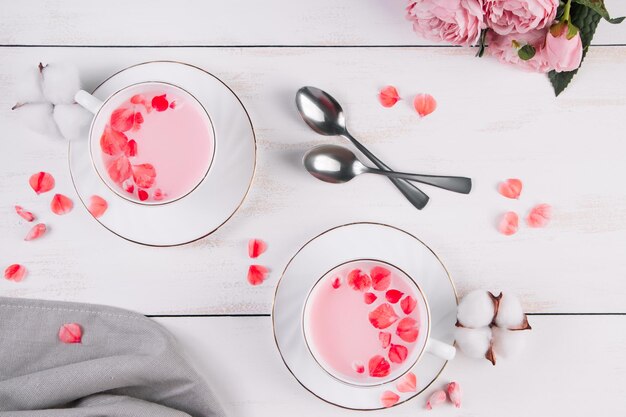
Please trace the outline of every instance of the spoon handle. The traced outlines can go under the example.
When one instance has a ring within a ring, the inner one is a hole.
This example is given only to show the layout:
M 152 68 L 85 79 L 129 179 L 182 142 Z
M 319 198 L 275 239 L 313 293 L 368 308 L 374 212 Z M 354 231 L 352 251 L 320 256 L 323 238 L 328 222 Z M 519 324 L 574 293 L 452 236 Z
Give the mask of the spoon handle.
M 414 185 L 403 179 L 397 178 L 389 177 L 390 180 L 415 207 L 420 210 L 426 206 L 429 200 L 429 196 Z M 391 171 L 391 169 L 373 154 L 355 138 L 346 131 L 342 136 L 351 141 L 354 146 L 374 164 L 382 171 Z
M 425 175 L 382 170 L 373 168 L 368 168 L 368 172 L 387 176 L 393 178 L 400 178 L 434 186 L 440 188 L 459 193 L 469 194 L 472 188 L 472 180 L 466 177 L 446 176 Z

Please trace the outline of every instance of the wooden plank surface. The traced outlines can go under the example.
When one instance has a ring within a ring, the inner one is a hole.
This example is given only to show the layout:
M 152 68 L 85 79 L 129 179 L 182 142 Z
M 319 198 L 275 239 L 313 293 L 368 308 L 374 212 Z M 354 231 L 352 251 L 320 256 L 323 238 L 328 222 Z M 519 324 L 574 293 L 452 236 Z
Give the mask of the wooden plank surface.
M 114 0 L 103 2 L 75 1 L 31 0 L 3 3 L 0 30 L 0 44 L 59 45 L 195 45 L 323 45 L 328 46 L 351 45 L 426 45 L 432 43 L 418 37 L 412 32 L 411 25 L 405 18 L 406 0 L 333 0 L 301 1 L 277 0 L 254 1 L 236 0 L 222 1 Z M 626 44 L 626 25 L 613 25 L 601 23 L 594 40 L 596 44 Z M 626 15 L 626 3 L 622 0 L 605 0 L 607 7 L 614 17 Z
M 626 83 L 615 82 L 623 77 L 626 60 L 626 47 L 598 47 L 591 50 L 585 66 L 568 91 L 556 100 L 543 76 L 516 71 L 486 60 L 468 65 L 472 53 L 462 49 L 432 48 L 321 48 L 253 48 L 181 49 L 1 48 L 0 73 L 0 119 L 4 128 L 0 156 L 0 263 L 22 262 L 31 270 L 27 281 L 17 284 L 0 279 L 0 292 L 7 296 L 95 302 L 134 309 L 148 314 L 225 313 L 269 313 L 276 280 L 289 259 L 304 242 L 332 226 L 357 221 L 389 222 L 418 236 L 437 252 L 450 271 L 461 294 L 476 288 L 511 289 L 520 295 L 528 312 L 626 312 L 626 257 L 626 190 L 622 185 L 626 170 L 623 160 L 626 144 L 620 134 L 626 103 Z M 51 195 L 35 196 L 26 183 L 32 173 L 46 169 L 58 177 L 57 191 L 69 194 L 77 203 L 67 167 L 67 145 L 27 131 L 11 114 L 13 83 L 19 70 L 39 62 L 65 61 L 77 64 L 88 89 L 124 66 L 155 59 L 181 60 L 200 66 L 222 78 L 239 95 L 249 111 L 257 133 L 259 150 L 256 178 L 246 202 L 229 223 L 212 236 L 185 247 L 156 249 L 128 243 L 114 236 L 93 221 L 79 204 L 71 215 L 54 217 L 47 207 Z M 475 190 L 469 197 L 427 188 L 433 200 L 423 212 L 416 211 L 383 179 L 370 176 L 339 186 L 320 183 L 308 175 L 300 165 L 300 157 L 310 146 L 339 140 L 317 136 L 298 118 L 293 101 L 296 89 L 307 84 L 319 86 L 333 93 L 345 107 L 351 131 L 385 160 L 398 169 L 428 173 L 467 175 L 475 179 Z M 555 213 L 552 225 L 540 231 L 523 226 L 516 236 L 504 237 L 494 227 L 503 211 L 515 210 L 523 217 L 535 203 L 552 203 Z M 254 237 L 266 239 L 270 249 L 260 261 L 272 269 L 267 284 L 252 288 L 244 281 L 247 268 L 246 241 Z M 50 235 L 38 242 L 21 241 L 27 229 L 12 212 L 14 203 L 31 208 L 52 226 Z M 430 91 L 439 101 L 438 111 L 420 121 L 409 104 L 413 94 Z M 494 190 L 499 180 L 517 176 L 526 182 L 521 200 L 506 200 Z M 392 109 L 384 109 L 376 102 L 377 89 L 388 83 L 396 84 L 406 99 Z
M 626 407 L 626 368 L 623 361 L 626 335 L 622 330 L 626 324 L 626 316 L 534 316 L 529 319 L 533 327 L 527 347 L 518 359 L 504 360 L 494 367 L 485 360 L 469 359 L 460 355 L 445 368 L 440 378 L 424 394 L 389 410 L 371 412 L 376 416 L 414 416 L 422 413 L 427 396 L 453 379 L 460 383 L 464 391 L 462 408 L 458 410 L 448 403 L 432 411 L 436 416 L 494 416 L 525 417 L 531 415 L 581 417 L 593 415 L 606 417 L 622 415 Z M 222 400 L 228 415 L 253 417 L 298 415 L 302 417 L 335 416 L 353 416 L 357 413 L 333 406 L 319 400 L 299 385 L 284 366 L 277 352 L 272 335 L 270 317 L 246 318 L 216 318 L 162 318 L 157 320 L 173 333 L 196 368 L 205 378 Z

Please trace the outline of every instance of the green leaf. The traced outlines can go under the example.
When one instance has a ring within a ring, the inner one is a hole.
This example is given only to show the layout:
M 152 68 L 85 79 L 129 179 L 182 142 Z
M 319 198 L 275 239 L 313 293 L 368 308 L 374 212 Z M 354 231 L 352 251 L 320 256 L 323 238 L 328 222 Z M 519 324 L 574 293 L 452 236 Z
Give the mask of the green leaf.
M 481 32 L 479 39 L 478 46 L 478 51 L 476 55 L 476 57 L 482 57 L 484 54 L 486 46 L 486 37 L 488 29 L 482 29 Z
M 518 50 L 518 54 L 519 58 L 525 61 L 526 61 L 534 57 L 536 52 L 535 48 L 531 45 L 527 44 L 522 47 Z
M 581 5 L 586 6 L 593 10 L 609 22 L 613 24 L 618 24 L 622 22 L 626 17 L 611 18 L 607 9 L 604 3 L 604 0 L 573 0 L 573 2 Z
M 579 4 L 572 4 L 570 13 L 571 23 L 578 27 L 580 33 L 583 49 L 583 61 L 594 34 L 597 26 L 602 16 L 590 8 Z M 563 72 L 558 73 L 553 70 L 548 73 L 549 79 L 553 87 L 556 96 L 558 96 L 568 85 L 578 70 L 577 68 L 575 71 Z

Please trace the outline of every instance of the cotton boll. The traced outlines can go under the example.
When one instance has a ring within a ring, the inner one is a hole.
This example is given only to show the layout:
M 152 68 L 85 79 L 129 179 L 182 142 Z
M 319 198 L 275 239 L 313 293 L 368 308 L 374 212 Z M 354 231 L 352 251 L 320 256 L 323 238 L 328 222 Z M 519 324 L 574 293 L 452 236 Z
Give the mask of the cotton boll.
M 93 118 L 93 114 L 86 110 L 81 106 L 77 104 L 59 104 L 54 107 L 53 117 L 62 136 L 69 140 L 72 140 L 84 138 L 88 135 L 88 129 Z
M 53 105 L 50 103 L 29 103 L 14 107 L 13 111 L 22 121 L 27 127 L 36 132 L 46 135 L 52 136 L 57 138 L 61 137 L 53 117 Z
M 75 67 L 68 65 L 55 63 L 45 66 L 42 71 L 43 81 L 43 93 L 46 99 L 54 104 L 69 104 L 74 103 L 74 96 L 80 89 L 80 81 L 78 71 Z
M 493 328 L 493 348 L 496 354 L 505 358 L 516 358 L 526 346 L 528 337 L 530 332 L 522 330 L 511 330 L 495 327 L 497 328 Z
M 457 327 L 455 329 L 455 337 L 457 345 L 462 352 L 467 356 L 473 358 L 485 358 L 490 352 L 492 333 L 490 327 L 484 327 L 473 329 L 469 328 Z
M 495 322 L 498 327 L 512 329 L 522 329 L 529 328 L 528 323 L 520 302 L 518 298 L 511 293 L 507 292 L 502 294 L 502 298 L 500 300 L 496 317 Z
M 33 102 L 38 102 L 45 101 L 45 99 L 42 88 L 42 76 L 40 67 L 37 66 L 22 72 L 17 78 L 14 87 L 16 91 L 16 98 L 19 104 Z
M 458 321 L 462 326 L 472 328 L 478 328 L 488 326 L 492 322 L 495 310 L 494 298 L 489 292 L 482 290 L 475 290 L 466 295 L 461 301 L 458 307 L 457 314 Z

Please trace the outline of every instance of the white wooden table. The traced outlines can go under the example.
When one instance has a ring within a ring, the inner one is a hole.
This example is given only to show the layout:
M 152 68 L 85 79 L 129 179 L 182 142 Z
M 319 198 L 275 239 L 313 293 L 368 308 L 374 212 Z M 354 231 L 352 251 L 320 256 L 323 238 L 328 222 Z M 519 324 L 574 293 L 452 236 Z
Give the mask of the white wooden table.
M 288 259 L 308 238 L 335 225 L 362 220 L 394 224 L 420 237 L 441 256 L 462 294 L 477 288 L 515 290 L 521 297 L 534 329 L 531 343 L 521 359 L 492 365 L 460 357 L 445 369 L 440 381 L 459 380 L 465 389 L 465 401 L 461 411 L 447 406 L 432 412 L 439 415 L 488 416 L 568 415 L 624 416 L 626 412 L 626 136 L 626 27 L 601 23 L 585 64 L 567 91 L 556 100 L 544 76 L 517 71 L 487 59 L 473 59 L 474 50 L 429 45 L 415 36 L 403 16 L 404 0 L 224 1 L 109 0 L 97 6 L 95 2 L 23 0 L 3 3 L 0 15 L 0 264 L 19 262 L 28 266 L 31 274 L 20 285 L 0 279 L 0 294 L 5 296 L 100 303 L 136 310 L 156 318 L 179 338 L 194 365 L 213 384 L 231 416 L 308 416 L 356 414 L 321 402 L 298 385 L 284 367 L 274 347 L 269 315 L 275 284 Z M 76 63 L 88 90 L 116 71 L 132 64 L 157 59 L 179 60 L 200 66 L 224 80 L 242 99 L 256 128 L 259 150 L 257 171 L 252 190 L 240 211 L 217 233 L 187 246 L 159 249 L 130 244 L 105 230 L 79 205 L 69 216 L 53 217 L 46 206 L 49 198 L 37 198 L 27 185 L 29 175 L 42 169 L 54 173 L 58 190 L 76 198 L 69 178 L 66 145 L 29 132 L 11 116 L 15 76 L 28 65 L 59 61 Z M 332 92 L 346 108 L 352 132 L 395 168 L 472 176 L 476 189 L 468 198 L 428 188 L 432 203 L 419 213 L 381 178 L 363 178 L 342 186 L 329 186 L 310 178 L 298 164 L 303 152 L 313 145 L 331 141 L 315 135 L 298 119 L 293 102 L 295 90 L 303 85 L 315 85 Z M 509 238 L 496 233 L 495 224 L 499 214 L 512 208 L 522 214 L 539 201 L 554 205 L 554 220 L 546 230 L 523 229 Z M 439 100 L 439 109 L 425 120 L 418 120 L 407 101 L 385 110 L 375 100 L 379 87 L 394 83 L 406 96 L 427 91 Z M 256 236 L 270 243 L 262 262 L 273 270 L 267 283 L 256 288 L 246 284 L 246 241 Z M 48 237 L 38 242 L 22 242 L 26 229 L 12 211 L 18 203 L 40 212 L 53 229 Z M 505 200 L 494 191 L 499 179 L 521 177 L 526 187 L 520 201 Z M 423 409 L 422 397 L 376 415 L 410 416 Z M 626 2 L 606 0 L 613 15 L 626 15 Z

